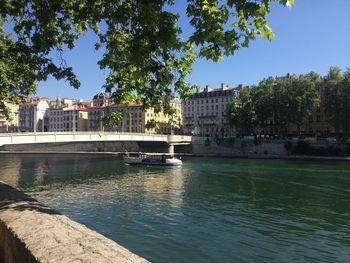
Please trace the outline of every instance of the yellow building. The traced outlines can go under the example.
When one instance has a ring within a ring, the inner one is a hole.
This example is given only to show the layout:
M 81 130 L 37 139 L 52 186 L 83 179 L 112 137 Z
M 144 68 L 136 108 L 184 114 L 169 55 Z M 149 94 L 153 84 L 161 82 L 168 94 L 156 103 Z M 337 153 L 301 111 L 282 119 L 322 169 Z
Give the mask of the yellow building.
M 170 116 L 166 115 L 162 112 L 156 113 L 153 108 L 144 109 L 142 104 L 131 104 L 127 105 L 123 104 L 116 104 L 105 107 L 88 107 L 89 125 L 89 131 L 113 131 L 122 132 L 145 133 L 152 133 L 171 134 L 171 125 L 169 124 Z M 111 112 L 121 111 L 123 114 L 123 118 L 118 124 L 113 127 L 103 127 L 101 120 L 104 116 L 108 116 Z M 178 110 L 178 116 L 181 116 L 181 106 L 180 102 L 174 101 L 173 106 Z M 157 127 L 153 128 L 147 128 L 149 123 L 155 123 Z M 177 125 L 181 127 L 181 118 L 180 118 Z
M 19 105 L 9 102 L 5 102 L 5 106 L 9 108 L 10 118 L 8 119 L 2 114 L 0 114 L 0 132 L 17 132 L 18 130 L 18 119 Z

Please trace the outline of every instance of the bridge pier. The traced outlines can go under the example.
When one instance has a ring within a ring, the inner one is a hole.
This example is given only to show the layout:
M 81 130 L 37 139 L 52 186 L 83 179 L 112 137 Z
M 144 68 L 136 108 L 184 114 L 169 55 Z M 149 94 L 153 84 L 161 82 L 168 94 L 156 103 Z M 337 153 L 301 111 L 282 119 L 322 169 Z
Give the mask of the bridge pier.
M 172 144 L 170 144 L 168 148 L 168 152 L 170 155 L 174 155 L 174 145 Z

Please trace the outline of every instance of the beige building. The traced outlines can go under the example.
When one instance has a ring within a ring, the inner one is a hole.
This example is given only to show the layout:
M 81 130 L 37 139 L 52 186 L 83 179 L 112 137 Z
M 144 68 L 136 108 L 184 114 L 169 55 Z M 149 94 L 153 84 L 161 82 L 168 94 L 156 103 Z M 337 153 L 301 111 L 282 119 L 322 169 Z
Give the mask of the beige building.
M 8 107 L 9 111 L 9 119 L 6 118 L 5 115 L 0 114 L 0 132 L 17 132 L 18 130 L 18 119 L 19 105 L 9 102 L 5 102 L 5 106 Z
M 87 109 L 82 107 L 82 108 L 72 106 L 74 107 L 72 108 L 67 108 L 63 109 L 63 131 L 67 132 L 70 131 L 88 131 L 88 113 Z
M 163 113 L 155 113 L 153 108 L 144 109 L 142 104 L 131 104 L 127 105 L 121 104 L 116 105 L 111 105 L 107 107 L 88 107 L 88 116 L 89 120 L 88 129 L 91 131 L 113 131 L 120 132 L 149 133 L 155 133 L 168 134 L 172 133 L 171 126 L 169 123 L 170 118 Z M 121 121 L 113 127 L 104 127 L 101 120 L 102 120 L 104 116 L 108 116 L 111 112 L 115 112 L 120 110 L 123 114 L 123 117 Z M 178 115 L 181 116 L 181 105 L 179 101 L 175 101 L 174 104 L 178 111 Z M 147 128 L 147 124 L 153 122 L 157 123 L 156 128 Z M 181 118 L 176 119 L 178 127 L 182 126 L 181 125 Z M 175 128 L 177 132 L 179 128 Z
M 106 93 L 100 92 L 93 97 L 92 106 L 87 108 L 88 114 L 88 131 L 113 131 L 120 132 L 149 133 L 171 134 L 172 130 L 169 120 L 172 119 L 177 124 L 177 128 L 172 127 L 178 132 L 182 124 L 181 113 L 181 103 L 179 99 L 172 100 L 171 104 L 177 111 L 178 118 L 175 116 L 168 116 L 161 112 L 159 113 L 155 113 L 153 108 L 144 109 L 142 104 L 111 104 L 111 101 Z M 117 124 L 112 127 L 105 127 L 102 122 L 103 118 L 111 113 L 116 111 L 120 111 L 124 114 L 122 120 Z M 157 128 L 147 128 L 147 124 L 151 122 L 157 123 Z
M 208 86 L 203 91 L 198 89 L 196 92 L 187 99 L 182 102 L 182 107 L 183 129 L 184 133 L 209 137 L 236 137 L 236 131 L 235 127 L 231 125 L 227 117 L 227 110 L 230 104 L 237 95 L 242 87 L 242 85 L 232 88 L 222 83 L 220 89 L 214 89 Z

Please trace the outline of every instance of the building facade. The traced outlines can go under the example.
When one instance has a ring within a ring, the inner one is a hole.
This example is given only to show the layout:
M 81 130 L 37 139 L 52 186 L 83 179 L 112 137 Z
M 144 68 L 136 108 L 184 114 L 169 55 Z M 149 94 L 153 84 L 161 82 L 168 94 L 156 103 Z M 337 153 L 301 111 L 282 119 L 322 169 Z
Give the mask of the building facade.
M 5 115 L 0 114 L 0 132 L 17 132 L 18 130 L 18 121 L 19 105 L 9 102 L 5 102 L 5 106 L 9 109 L 9 119 L 6 118 Z
M 119 132 L 148 133 L 172 134 L 172 125 L 170 125 L 169 121 L 171 117 L 167 116 L 162 112 L 156 113 L 153 108 L 144 109 L 143 104 L 132 104 L 126 105 L 122 104 L 114 105 L 116 104 L 105 107 L 91 107 L 87 108 L 89 121 L 88 128 L 91 131 L 112 131 Z M 119 123 L 113 126 L 108 127 L 103 125 L 102 120 L 104 117 L 116 111 L 122 112 L 122 118 Z M 178 112 L 178 116 L 181 116 L 181 105 L 179 100 L 173 103 Z M 175 120 L 179 123 L 177 123 L 177 127 L 174 128 L 177 132 L 181 126 L 181 117 Z M 147 126 L 147 124 L 152 122 L 156 123 L 156 127 L 152 128 Z
M 183 131 L 185 134 L 189 134 L 210 137 L 236 137 L 236 130 L 234 126 L 230 124 L 227 115 L 227 111 L 230 103 L 232 103 L 242 87 L 242 85 L 232 88 L 222 83 L 220 89 L 214 89 L 207 86 L 203 91 L 198 89 L 196 92 L 187 99 L 182 102 L 182 109 Z
M 43 130 L 50 132 L 64 132 L 65 130 L 63 119 L 65 117 L 63 116 L 64 112 L 63 107 L 59 108 L 60 107 L 56 108 L 53 108 L 47 109 L 45 116 L 45 129 Z
M 45 118 L 44 118 L 46 111 L 49 107 L 49 106 L 48 102 L 44 99 L 38 99 L 36 100 L 30 100 L 29 102 L 25 103 L 19 105 L 19 131 L 24 132 L 42 132 L 46 131 L 44 130 L 45 124 L 44 125 Z
M 67 132 L 72 131 L 70 132 L 83 131 L 88 131 L 88 112 L 86 108 L 72 107 L 74 108 L 67 108 L 63 109 L 63 131 Z

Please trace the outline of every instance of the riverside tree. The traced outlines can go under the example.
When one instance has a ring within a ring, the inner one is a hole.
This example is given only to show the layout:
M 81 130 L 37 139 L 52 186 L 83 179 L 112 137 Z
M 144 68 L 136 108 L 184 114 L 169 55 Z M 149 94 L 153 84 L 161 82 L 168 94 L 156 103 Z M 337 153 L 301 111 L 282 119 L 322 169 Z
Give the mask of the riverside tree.
M 328 122 L 332 124 L 338 134 L 341 130 L 344 133 L 349 133 L 350 129 L 350 69 L 346 70 L 342 75 L 341 70 L 337 67 L 331 67 L 329 71 L 328 75 L 323 85 L 324 90 L 325 94 L 325 111 Z
M 255 124 L 256 124 L 255 118 L 254 105 L 252 99 L 251 89 L 247 88 L 243 88 L 239 93 L 239 94 L 235 99 L 229 106 L 227 111 L 230 122 L 236 126 L 238 130 L 241 135 L 251 135 L 251 133 L 254 133 Z
M 175 109 L 170 106 L 170 100 L 176 92 L 182 100 L 193 92 L 193 84 L 186 82 L 186 78 L 191 71 L 192 65 L 198 57 L 218 61 L 224 56 L 233 55 L 235 51 L 243 47 L 248 47 L 250 41 L 259 36 L 271 40 L 275 36 L 268 25 L 267 16 L 273 1 L 285 6 L 293 5 L 293 0 L 188 0 L 183 7 L 192 30 L 188 38 L 183 35 L 179 23 L 180 15 L 175 10 L 175 1 L 171 0 L 14 0 L 2 0 L 0 7 L 0 113 L 6 114 L 5 100 L 19 102 L 35 92 L 37 81 L 44 81 L 50 76 L 60 80 L 68 81 L 72 87 L 79 88 L 80 83 L 71 67 L 64 62 L 64 50 L 73 49 L 76 41 L 88 31 L 94 32 L 99 38 L 94 48 L 103 50 L 103 55 L 98 65 L 109 73 L 104 85 L 105 90 L 110 93 L 114 103 L 142 102 L 145 107 L 153 106 L 156 111 L 164 110 L 167 115 L 175 115 Z
M 246 133 L 253 133 L 255 127 L 267 127 L 272 120 L 273 125 L 279 127 L 279 133 L 285 133 L 288 124 L 292 124 L 296 126 L 299 132 L 306 119 L 316 108 L 320 102 L 320 97 L 316 87 L 320 83 L 320 79 L 318 75 L 313 73 L 276 80 L 270 77 L 260 82 L 258 86 L 255 86 L 250 89 L 243 89 L 235 101 L 229 106 L 228 115 L 232 123 L 236 125 L 241 130 Z
M 295 125 L 299 133 L 303 124 L 308 116 L 319 106 L 320 100 L 319 94 L 316 88 L 316 82 L 313 81 L 304 76 L 299 76 L 298 78 L 294 78 L 286 79 L 281 81 L 276 85 L 281 85 L 282 89 L 285 93 L 283 97 L 284 97 L 286 104 L 281 105 L 284 114 L 285 112 L 287 122 Z

